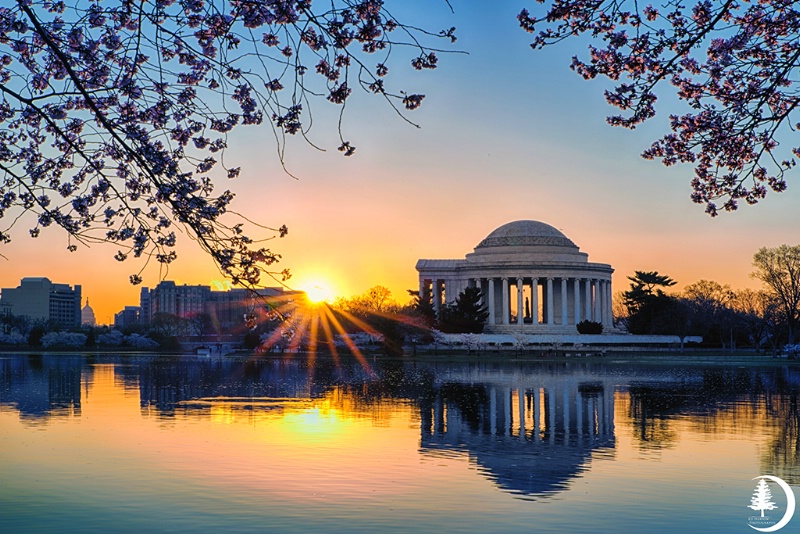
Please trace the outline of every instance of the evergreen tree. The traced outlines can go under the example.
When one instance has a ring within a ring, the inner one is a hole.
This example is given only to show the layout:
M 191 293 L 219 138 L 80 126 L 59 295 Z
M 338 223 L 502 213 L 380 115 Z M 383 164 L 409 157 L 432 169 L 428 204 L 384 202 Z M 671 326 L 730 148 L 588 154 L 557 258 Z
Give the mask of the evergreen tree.
M 482 293 L 479 287 L 466 288 L 458 297 L 455 302 L 448 304 L 441 309 L 438 324 L 440 331 L 454 333 L 482 333 L 485 322 L 489 315 L 487 307 L 482 304 Z
M 636 334 L 661 334 L 674 333 L 676 299 L 666 294 L 662 288 L 672 287 L 676 282 L 668 276 L 662 275 L 657 272 L 635 271 L 635 275 L 627 278 L 631 281 L 631 289 L 623 293 L 624 303 L 628 311 L 628 327 L 630 332 Z
M 656 271 L 634 271 L 635 275 L 627 277 L 631 282 L 631 289 L 623 293 L 624 301 L 630 315 L 634 313 L 645 304 L 654 297 L 666 295 L 661 288 L 672 287 L 677 283 L 667 275 L 661 275 Z
M 435 321 L 435 311 L 433 306 L 432 295 L 430 289 L 426 287 L 422 292 L 415 290 L 407 290 L 409 294 L 413 299 L 411 303 L 411 308 L 418 316 L 422 318 L 423 322 L 427 328 L 431 328 Z

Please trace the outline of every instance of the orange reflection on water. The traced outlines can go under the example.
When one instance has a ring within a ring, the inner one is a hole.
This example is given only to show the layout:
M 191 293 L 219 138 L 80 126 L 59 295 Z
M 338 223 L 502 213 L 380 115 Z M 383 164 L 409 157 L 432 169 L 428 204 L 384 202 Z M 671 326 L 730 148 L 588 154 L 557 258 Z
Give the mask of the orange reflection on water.
M 143 469 L 153 472 L 154 478 L 167 477 L 210 490 L 239 491 L 286 499 L 324 499 L 335 494 L 339 500 L 389 497 L 408 490 L 427 492 L 440 485 L 439 492 L 454 482 L 442 469 L 439 483 L 426 466 L 433 461 L 419 454 L 419 410 L 407 402 L 384 400 L 367 403 L 341 387 L 333 388 L 319 398 L 206 398 L 179 403 L 172 415 L 147 406 L 140 407 L 138 391 L 133 391 L 115 377 L 113 366 L 95 366 L 94 373 L 84 376 L 85 403 L 83 424 L 90 424 L 98 442 L 117 451 L 119 457 L 142 457 Z M 466 458 L 437 459 L 435 463 L 466 463 Z M 416 482 L 427 478 L 427 488 Z
M 15 411 L 0 407 L 0 480 L 13 481 L 13 492 L 38 495 L 83 493 L 74 500 L 94 503 L 112 494 L 120 507 L 149 494 L 171 514 L 175 503 L 188 508 L 187 515 L 212 509 L 221 516 L 262 512 L 259 521 L 285 513 L 299 519 L 327 514 L 333 524 L 363 514 L 408 516 L 447 513 L 458 519 L 467 511 L 474 516 L 535 511 L 536 522 L 549 515 L 559 522 L 585 509 L 586 525 L 593 525 L 599 515 L 637 502 L 650 509 L 686 510 L 707 498 L 716 514 L 734 515 L 750 501 L 750 477 L 774 471 L 787 480 L 796 469 L 797 419 L 790 395 L 730 395 L 691 385 L 608 381 L 601 389 L 593 381 L 581 390 L 578 382 L 525 376 L 514 387 L 497 381 L 453 382 L 408 389 L 408 400 L 389 397 L 395 390 L 366 378 L 359 365 L 357 375 L 306 381 L 302 365 L 283 369 L 279 361 L 222 372 L 211 359 L 205 365 L 158 365 L 128 368 L 119 364 L 75 366 L 75 374 L 36 370 L 24 391 L 45 391 L 44 380 L 71 384 L 63 388 L 82 410 L 55 414 L 33 430 Z M 194 392 L 238 392 L 233 395 L 183 400 Z M 508 496 L 543 501 L 543 506 L 524 508 Z M 251 391 L 279 391 L 288 396 L 245 396 Z M 743 498 L 728 488 L 742 486 Z
M 769 415 L 770 411 L 763 401 L 753 403 L 737 402 L 716 405 L 712 411 L 693 413 L 689 410 L 666 416 L 644 416 L 634 405 L 630 393 L 617 391 L 615 397 L 617 452 L 620 461 L 626 463 L 632 462 L 640 466 L 635 475 L 638 481 L 663 479 L 664 474 L 657 464 L 666 463 L 670 465 L 670 473 L 675 476 L 703 473 L 709 481 L 722 484 L 728 477 L 741 478 L 738 471 L 731 471 L 730 466 L 735 465 L 756 477 L 762 472 L 773 472 L 781 470 L 778 466 L 765 461 L 766 450 L 778 435 L 773 419 Z M 664 498 L 679 499 L 680 491 Z

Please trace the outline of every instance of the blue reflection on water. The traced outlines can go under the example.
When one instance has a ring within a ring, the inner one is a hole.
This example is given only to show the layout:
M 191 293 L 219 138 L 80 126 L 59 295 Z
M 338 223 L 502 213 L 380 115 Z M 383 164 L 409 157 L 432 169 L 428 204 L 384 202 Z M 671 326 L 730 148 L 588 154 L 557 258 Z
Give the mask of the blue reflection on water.
M 112 366 L 117 387 L 138 394 L 139 406 L 162 421 L 209 419 L 216 405 L 259 414 L 291 410 L 299 403 L 323 398 L 335 391 L 352 417 L 381 411 L 372 432 L 410 421 L 392 421 L 392 414 L 411 411 L 410 422 L 419 427 L 415 447 L 420 462 L 464 459 L 489 485 L 467 479 L 468 486 L 450 485 L 433 507 L 419 488 L 441 482 L 432 477 L 398 483 L 396 497 L 352 500 L 334 494 L 327 500 L 272 502 L 262 500 L 258 491 L 231 488 L 221 493 L 217 485 L 136 470 L 135 452 L 101 448 L 97 462 L 113 465 L 113 477 L 104 478 L 102 470 L 87 475 L 85 462 L 70 470 L 68 457 L 59 459 L 65 466 L 60 476 L 0 466 L 0 531 L 104 531 L 111 527 L 118 531 L 162 530 L 167 531 L 343 531 L 408 530 L 410 517 L 415 528 L 424 531 L 504 531 L 528 528 L 532 531 L 677 531 L 743 531 L 750 478 L 763 472 L 779 476 L 795 486 L 800 480 L 798 393 L 800 382 L 798 369 L 786 366 L 751 367 L 557 363 L 502 364 L 491 362 L 437 363 L 392 361 L 376 362 L 373 374 L 354 362 L 338 364 L 322 358 L 313 365 L 302 359 L 199 359 L 186 357 L 29 355 L 0 357 L 0 415 L 16 413 L 30 433 L 59 421 L 79 421 L 97 366 Z M 737 465 L 754 459 L 720 458 L 720 472 L 670 473 L 681 461 L 659 470 L 664 455 L 648 458 L 644 452 L 672 450 L 687 459 L 708 440 L 719 444 L 721 454 L 733 440 L 757 442 L 759 473 Z M 619 491 L 617 501 L 592 485 L 581 495 L 579 482 L 594 471 L 603 471 L 603 480 L 583 482 Z M 25 447 L 26 431 L 0 437 L 0 451 Z M 381 467 L 388 481 L 407 475 L 390 455 Z M 76 423 L 71 438 L 91 440 Z M 309 461 L 325 451 L 308 447 Z M 246 457 L 231 469 L 247 470 Z M 624 427 L 625 443 L 620 443 L 617 426 Z M 643 455 L 631 459 L 631 449 Z M 53 441 L 54 455 L 61 444 Z

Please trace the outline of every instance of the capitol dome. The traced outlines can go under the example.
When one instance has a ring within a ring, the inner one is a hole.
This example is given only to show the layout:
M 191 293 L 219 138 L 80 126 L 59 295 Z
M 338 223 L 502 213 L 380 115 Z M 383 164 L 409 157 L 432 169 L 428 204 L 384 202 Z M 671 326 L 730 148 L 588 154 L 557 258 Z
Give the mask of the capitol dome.
M 96 326 L 96 319 L 95 314 L 92 308 L 90 307 L 88 297 L 86 300 L 86 304 L 81 310 L 81 324 L 91 326 Z

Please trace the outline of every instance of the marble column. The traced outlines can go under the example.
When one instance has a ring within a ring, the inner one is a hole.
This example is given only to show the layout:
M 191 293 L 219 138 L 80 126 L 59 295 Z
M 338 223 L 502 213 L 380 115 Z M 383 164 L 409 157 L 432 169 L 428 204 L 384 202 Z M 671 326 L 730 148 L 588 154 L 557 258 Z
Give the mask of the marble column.
M 532 278 L 532 286 L 531 304 L 532 324 L 535 328 L 539 323 L 539 303 L 538 299 L 539 295 L 538 282 L 538 278 Z
M 600 302 L 601 303 L 600 280 L 593 280 L 592 282 L 595 288 L 594 293 L 595 293 L 594 306 L 594 312 L 595 322 L 601 322 L 601 318 L 600 314 L 601 310 Z
M 606 281 L 607 292 L 606 299 L 607 321 L 607 328 L 613 328 L 613 301 L 612 284 L 611 280 Z
M 524 324 L 523 293 L 523 278 L 517 278 L 517 285 L 516 283 L 517 291 L 517 323 L 521 328 Z
M 580 309 L 581 305 L 580 294 L 580 279 L 575 277 L 574 282 L 574 318 L 576 326 L 581 320 L 581 316 Z
M 445 282 L 445 303 L 451 303 L 455 302 L 459 292 L 459 282 L 454 279 L 447 279 Z
M 508 278 L 504 277 L 502 280 L 502 309 L 501 324 L 505 325 L 509 324 L 509 293 Z
M 433 279 L 432 284 L 432 288 L 433 296 L 432 294 L 433 302 L 433 308 L 438 318 L 441 310 L 442 296 L 442 288 L 441 281 L 437 279 Z
M 547 295 L 547 319 L 546 323 L 549 325 L 554 325 L 554 315 L 553 282 L 553 278 L 548 277 L 546 281 Z
M 567 293 L 568 295 L 567 280 L 563 276 L 561 279 L 561 324 L 566 325 L 568 321 L 568 316 Z
M 495 296 L 495 282 L 494 278 L 488 278 L 488 307 L 489 315 L 488 320 L 490 325 L 495 325 L 496 323 L 495 311 L 496 307 Z
M 603 313 L 603 305 L 604 301 L 603 292 L 603 284 L 602 280 L 598 279 L 595 282 L 595 288 L 596 296 L 595 303 L 596 321 L 602 323 L 604 322 Z
M 592 288 L 591 279 L 584 279 L 585 287 L 585 309 L 586 315 L 585 319 L 588 321 L 593 321 L 592 312 Z

